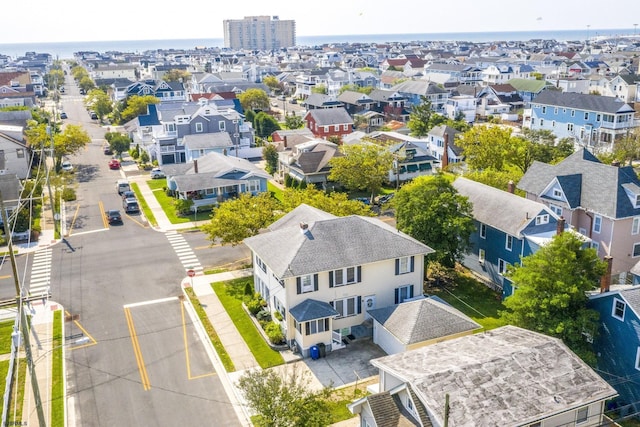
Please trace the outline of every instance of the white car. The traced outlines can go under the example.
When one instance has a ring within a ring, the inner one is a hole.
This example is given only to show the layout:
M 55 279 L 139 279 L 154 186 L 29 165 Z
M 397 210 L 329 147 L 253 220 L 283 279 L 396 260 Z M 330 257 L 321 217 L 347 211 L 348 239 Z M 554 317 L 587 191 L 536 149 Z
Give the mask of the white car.
M 61 169 L 66 172 L 73 172 L 73 165 L 68 161 L 63 161 L 61 165 Z
M 151 170 L 150 177 L 153 179 L 159 179 L 164 178 L 166 177 L 163 171 L 159 168 L 155 168 Z

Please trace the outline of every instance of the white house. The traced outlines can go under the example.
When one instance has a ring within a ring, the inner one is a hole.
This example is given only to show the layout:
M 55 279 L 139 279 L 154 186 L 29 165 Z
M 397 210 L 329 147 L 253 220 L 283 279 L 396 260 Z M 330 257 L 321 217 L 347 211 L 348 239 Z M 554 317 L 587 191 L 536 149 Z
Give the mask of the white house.
M 421 294 L 424 275 L 424 256 L 434 251 L 420 242 L 374 218 L 355 216 L 338 217 L 303 204 L 273 224 L 268 232 L 248 238 L 244 242 L 252 252 L 255 290 L 263 297 L 271 311 L 279 311 L 283 318 L 281 325 L 287 342 L 307 357 L 311 346 L 322 343 L 329 352 L 343 347 L 343 337 L 349 335 L 365 321 L 367 310 L 397 304 Z

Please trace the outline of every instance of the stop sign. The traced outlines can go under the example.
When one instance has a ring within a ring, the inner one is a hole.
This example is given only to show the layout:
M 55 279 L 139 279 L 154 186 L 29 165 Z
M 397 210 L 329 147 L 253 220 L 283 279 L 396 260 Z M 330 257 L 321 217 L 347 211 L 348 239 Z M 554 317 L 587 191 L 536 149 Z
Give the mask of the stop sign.
M 196 273 L 195 272 L 193 269 L 189 269 L 188 271 L 187 269 L 187 275 L 190 277 L 194 277 Z

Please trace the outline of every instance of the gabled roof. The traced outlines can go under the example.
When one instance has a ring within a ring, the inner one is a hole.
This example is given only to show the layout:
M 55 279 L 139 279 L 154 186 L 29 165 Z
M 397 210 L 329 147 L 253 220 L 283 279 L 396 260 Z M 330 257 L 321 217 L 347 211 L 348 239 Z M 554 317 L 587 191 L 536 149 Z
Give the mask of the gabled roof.
M 393 86 L 391 90 L 403 93 L 407 93 L 425 96 L 433 94 L 443 94 L 448 92 L 445 89 L 441 88 L 436 84 L 432 82 L 425 80 L 408 80 Z
M 527 92 L 536 94 L 542 91 L 548 84 L 545 80 L 540 80 L 515 78 L 508 80 L 508 83 L 518 91 L 521 92 Z
M 322 220 L 337 218 L 336 216 L 327 212 L 303 203 L 290 212 L 273 223 L 268 228 L 271 232 L 283 228 L 294 227 L 298 226 L 302 222 L 310 223 Z
M 353 125 L 353 120 L 344 107 L 336 107 L 338 108 L 320 109 L 313 109 L 308 111 L 306 117 L 310 115 L 318 126 L 344 125 L 343 124 Z
M 376 219 L 353 215 L 309 222 L 307 230 L 303 232 L 300 226 L 282 228 L 245 239 L 244 243 L 267 264 L 278 278 L 292 277 L 382 261 L 401 257 L 433 253 L 432 249 L 422 243 Z
M 372 360 L 372 364 L 403 382 L 408 383 L 428 410 L 435 424 L 442 425 L 444 419 L 445 395 L 449 392 L 450 399 L 449 424 L 457 426 L 483 425 L 488 426 L 520 426 L 611 398 L 617 395 L 615 390 L 558 339 L 514 326 L 505 326 L 482 333 L 471 335 Z
M 532 103 L 537 104 L 561 107 L 612 114 L 621 113 L 632 113 L 635 111 L 627 104 L 615 97 L 611 97 L 571 92 L 562 92 L 549 90 L 545 90 L 534 98 Z
M 329 303 L 312 299 L 306 299 L 289 310 L 289 314 L 298 322 L 305 322 L 318 319 L 333 317 L 339 316 L 340 313 L 335 310 Z
M 183 139 L 183 144 L 188 150 L 221 148 L 226 148 L 233 147 L 233 143 L 228 132 L 215 132 L 213 133 L 206 133 L 185 135 Z
M 344 103 L 356 105 L 370 103 L 375 102 L 366 94 L 354 91 L 345 91 L 338 96 L 338 100 Z
M 372 318 L 380 324 L 405 346 L 444 337 L 460 333 L 473 331 L 481 328 L 481 326 L 458 310 L 445 303 L 432 298 L 423 298 L 417 300 L 366 311 Z
M 623 184 L 633 184 L 640 185 L 640 181 L 631 166 L 619 167 L 603 164 L 585 148 L 581 148 L 557 164 L 553 165 L 535 161 L 517 184 L 518 188 L 528 193 L 542 197 L 552 182 L 557 179 L 573 208 L 577 206 L 610 218 L 624 218 L 640 214 L 640 209 L 634 207 L 625 190 Z
M 543 212 L 550 215 L 554 215 L 544 204 L 474 181 L 459 176 L 452 184 L 459 194 L 468 198 L 473 206 L 473 217 L 479 222 L 490 226 L 518 238 L 522 237 L 521 233 L 528 225 L 535 221 L 536 216 Z

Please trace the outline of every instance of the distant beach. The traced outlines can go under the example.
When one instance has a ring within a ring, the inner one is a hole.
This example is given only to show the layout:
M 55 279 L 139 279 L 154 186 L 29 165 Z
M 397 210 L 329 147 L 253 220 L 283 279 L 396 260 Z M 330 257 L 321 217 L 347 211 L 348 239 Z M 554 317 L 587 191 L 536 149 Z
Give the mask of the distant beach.
M 502 41 L 527 41 L 533 39 L 553 39 L 559 41 L 577 41 L 589 38 L 616 37 L 627 35 L 635 35 L 635 29 L 584 29 L 578 30 L 495 32 L 462 32 L 407 34 L 332 35 L 312 36 L 297 36 L 296 41 L 298 46 L 317 46 L 326 44 L 345 43 L 382 43 L 399 42 L 403 43 L 421 41 L 456 41 L 479 42 Z M 85 51 L 110 52 L 108 51 L 139 53 L 151 50 L 166 49 L 184 50 L 199 47 L 207 48 L 224 47 L 224 40 L 219 37 L 209 39 L 177 39 L 155 40 L 91 41 L 44 43 L 0 44 L 0 53 L 14 58 L 22 56 L 27 52 L 48 53 L 58 59 L 67 59 L 73 57 L 74 52 Z

